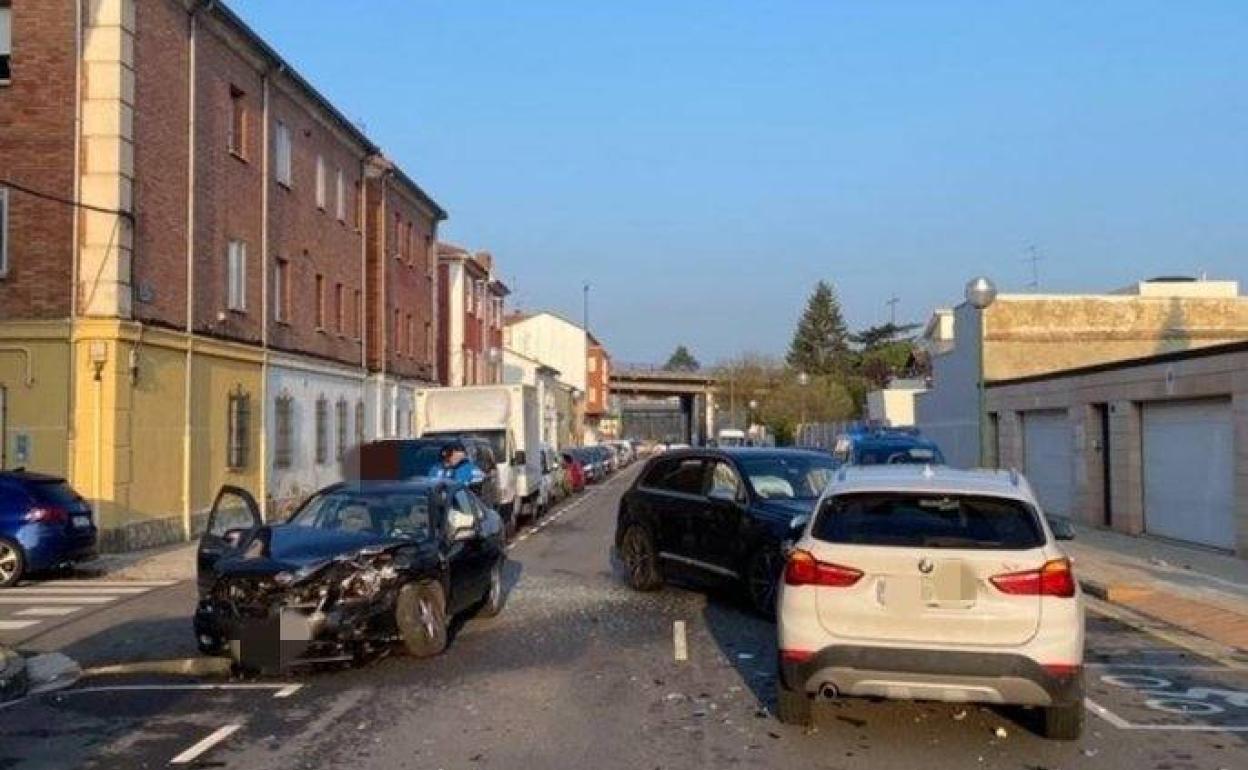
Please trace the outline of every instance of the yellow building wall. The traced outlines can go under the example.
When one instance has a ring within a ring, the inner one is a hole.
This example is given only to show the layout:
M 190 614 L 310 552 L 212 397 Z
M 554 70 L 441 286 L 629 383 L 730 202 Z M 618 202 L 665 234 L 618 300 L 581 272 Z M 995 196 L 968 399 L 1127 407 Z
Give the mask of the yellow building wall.
M 4 392 L 4 409 L 2 434 L 4 467 L 11 468 L 23 465 L 27 469 L 66 477 L 69 472 L 69 389 L 68 385 L 69 359 L 69 325 L 61 322 L 0 322 L 0 387 Z M 29 455 L 24 460 L 17 455 L 19 436 L 24 436 Z
M 262 387 L 263 381 L 262 356 L 259 349 L 196 341 L 198 353 L 194 357 L 192 376 L 192 392 L 191 439 L 192 461 L 191 489 L 192 513 L 199 521 L 206 515 L 220 487 L 229 484 L 247 489 L 259 500 L 264 498 L 261 481 L 261 435 L 263 415 Z M 228 417 L 229 395 L 237 390 L 250 396 L 248 427 L 249 449 L 246 466 L 240 469 L 232 469 L 227 466 Z

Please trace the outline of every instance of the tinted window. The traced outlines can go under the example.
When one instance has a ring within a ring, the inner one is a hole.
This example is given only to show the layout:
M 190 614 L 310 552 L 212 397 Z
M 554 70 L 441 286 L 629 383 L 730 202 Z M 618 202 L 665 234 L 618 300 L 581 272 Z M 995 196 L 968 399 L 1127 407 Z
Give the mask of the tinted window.
M 299 526 L 417 540 L 427 539 L 435 526 L 433 511 L 427 490 L 376 490 L 339 488 L 313 497 L 291 517 L 289 524 Z
M 30 493 L 38 502 L 48 505 L 69 509 L 77 506 L 83 500 L 65 481 L 42 481 L 27 485 Z
M 858 449 L 856 462 L 861 465 L 898 464 L 945 464 L 940 452 L 933 447 L 914 444 L 865 444 Z
M 1020 550 L 1035 548 L 1044 544 L 1044 536 L 1034 511 L 1023 502 L 993 497 L 877 493 L 842 495 L 829 499 L 821 508 L 812 531 L 813 536 L 826 542 L 863 545 Z
M 699 458 L 676 458 L 658 462 L 646 477 L 645 486 L 653 489 L 697 495 L 703 494 L 703 460 Z
M 835 462 L 830 456 L 798 454 L 765 454 L 739 458 L 739 463 L 758 496 L 768 499 L 788 499 L 813 500 L 819 497 L 833 477 Z
M 476 438 L 485 442 L 495 458 L 504 458 L 508 456 L 506 449 L 507 445 L 505 432 L 501 430 L 484 430 L 480 431 L 460 431 L 444 433 L 428 433 L 424 436 L 444 436 L 448 438 Z

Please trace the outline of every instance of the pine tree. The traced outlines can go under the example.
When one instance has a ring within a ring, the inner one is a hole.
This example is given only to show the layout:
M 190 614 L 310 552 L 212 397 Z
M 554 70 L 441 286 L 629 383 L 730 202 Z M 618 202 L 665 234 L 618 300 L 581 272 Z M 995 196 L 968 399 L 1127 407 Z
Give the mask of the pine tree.
M 850 362 L 849 333 L 833 288 L 826 281 L 820 281 L 811 295 L 795 332 L 787 358 L 787 363 L 794 369 L 813 375 L 832 374 L 846 369 Z
M 669 358 L 667 362 L 662 368 L 666 371 L 683 372 L 692 372 L 700 369 L 700 364 L 697 360 L 684 345 L 679 345 Z

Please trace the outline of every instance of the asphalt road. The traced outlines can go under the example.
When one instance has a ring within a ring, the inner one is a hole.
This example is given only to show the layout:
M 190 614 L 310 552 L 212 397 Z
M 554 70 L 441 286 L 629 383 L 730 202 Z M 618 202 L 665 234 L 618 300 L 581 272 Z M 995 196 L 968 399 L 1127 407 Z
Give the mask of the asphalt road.
M 158 768 L 203 749 L 187 766 L 235 768 L 629 768 L 776 767 L 906 769 L 968 768 L 1173 770 L 1248 768 L 1248 665 L 1210 660 L 1113 619 L 1089 613 L 1089 709 L 1087 736 L 1076 743 L 1048 742 L 1032 732 L 1031 714 L 1020 710 L 851 700 L 818 706 L 814 730 L 781 726 L 770 714 L 774 693 L 774 626 L 745 613 L 730 592 L 686 583 L 650 595 L 630 592 L 614 572 L 608 554 L 619 493 L 632 475 L 626 473 L 560 509 L 539 529 L 523 534 L 510 551 L 508 606 L 497 619 L 466 619 L 445 655 L 425 662 L 394 655 L 362 668 L 327 671 L 276 681 L 231 682 L 153 676 L 85 677 L 75 688 L 13 704 L 0 712 L 0 768 Z M 66 651 L 85 665 L 190 654 L 191 586 L 163 587 L 49 627 L 30 640 L 39 649 Z M 684 661 L 676 638 L 683 625 Z M 215 689 L 172 689 L 190 684 Z

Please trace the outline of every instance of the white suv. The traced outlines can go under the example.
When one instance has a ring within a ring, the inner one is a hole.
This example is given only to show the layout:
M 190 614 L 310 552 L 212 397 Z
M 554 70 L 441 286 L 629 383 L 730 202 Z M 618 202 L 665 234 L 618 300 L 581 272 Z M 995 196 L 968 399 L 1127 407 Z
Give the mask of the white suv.
M 1043 708 L 1043 733 L 1051 739 L 1078 739 L 1083 725 L 1083 679 L 1084 621 L 1081 594 L 1069 560 L 1054 542 L 1074 535 L 1067 520 L 1047 521 L 1026 480 L 1016 473 L 901 465 L 845 468 L 828 487 L 809 521 L 795 523 L 801 533 L 788 558 L 777 605 L 779 654 L 778 717 L 786 723 L 809 724 L 813 697 L 863 696 L 884 698 L 1026 705 Z

